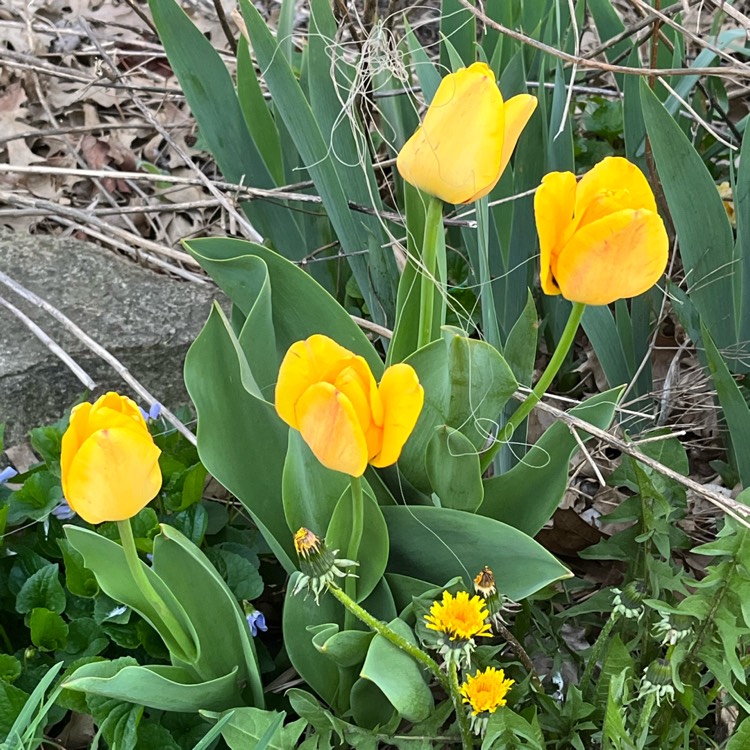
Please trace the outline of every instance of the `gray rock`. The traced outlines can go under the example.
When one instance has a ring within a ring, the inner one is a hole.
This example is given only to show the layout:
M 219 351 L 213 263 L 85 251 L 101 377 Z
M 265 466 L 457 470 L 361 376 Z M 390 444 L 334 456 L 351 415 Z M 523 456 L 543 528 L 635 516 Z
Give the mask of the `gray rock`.
M 53 305 L 117 358 L 160 401 L 171 409 L 189 403 L 182 374 L 185 354 L 207 318 L 212 301 L 221 295 L 213 285 L 204 285 L 172 279 L 142 267 L 106 249 L 78 240 L 0 232 L 0 271 Z M 0 423 L 6 422 L 5 446 L 19 442 L 30 428 L 55 421 L 82 395 L 93 398 L 111 389 L 135 397 L 123 380 L 103 361 L 45 312 L 18 297 L 4 285 L 0 284 L 0 296 L 23 311 L 84 368 L 97 384 L 95 392 L 85 395 L 85 387 L 73 374 L 13 313 L 0 305 Z

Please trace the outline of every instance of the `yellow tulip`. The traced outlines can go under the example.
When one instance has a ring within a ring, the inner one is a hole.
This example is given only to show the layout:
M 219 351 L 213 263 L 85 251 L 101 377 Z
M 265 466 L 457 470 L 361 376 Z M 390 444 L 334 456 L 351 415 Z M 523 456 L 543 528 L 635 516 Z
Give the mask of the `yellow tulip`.
M 424 391 L 413 368 L 402 363 L 387 368 L 378 387 L 367 362 L 324 335 L 317 334 L 291 345 L 281 364 L 275 392 L 275 406 L 280 417 L 291 427 L 298 430 L 318 460 L 327 467 L 360 478 L 369 463 L 377 467 L 389 466 L 397 461 L 404 445 L 415 425 L 424 401 Z
M 650 289 L 664 273 L 668 258 L 668 239 L 664 224 L 658 213 L 653 193 L 645 177 L 635 165 L 620 157 L 607 157 L 578 181 L 571 172 L 554 172 L 546 175 L 535 195 L 535 215 L 540 244 L 541 285 L 544 292 L 551 295 L 561 294 L 570 301 L 593 305 L 606 305 L 618 299 L 634 297 Z
M 493 71 L 484 63 L 477 62 L 443 78 L 427 111 L 422 124 L 401 150 L 397 159 L 397 167 L 403 179 L 427 193 L 453 204 L 469 203 L 487 195 L 494 187 L 505 169 L 521 133 L 536 108 L 537 98 L 527 94 L 518 95 L 505 102 L 496 83 Z
M 110 392 L 93 403 L 81 403 L 72 410 L 69 426 L 62 439 L 61 452 L 61 473 L 63 492 L 70 507 L 87 522 L 95 524 L 107 521 L 121 521 L 133 517 L 155 497 L 161 487 L 162 479 L 158 461 L 161 451 L 154 443 L 139 409 L 129 398 Z

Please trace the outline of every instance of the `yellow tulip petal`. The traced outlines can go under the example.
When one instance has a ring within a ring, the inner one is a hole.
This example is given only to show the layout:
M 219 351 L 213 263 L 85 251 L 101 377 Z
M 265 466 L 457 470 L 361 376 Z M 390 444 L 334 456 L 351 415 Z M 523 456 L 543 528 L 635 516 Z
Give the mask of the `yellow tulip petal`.
M 657 213 L 657 207 L 653 193 L 647 180 L 639 168 L 623 157 L 606 157 L 582 177 L 577 186 L 575 208 L 575 218 L 577 226 L 592 223 L 605 216 L 624 209 L 643 210 Z
M 65 475 L 64 490 L 65 496 L 72 509 L 86 521 L 93 524 L 109 521 L 125 520 L 135 515 L 155 497 L 163 483 L 158 463 L 160 453 L 147 431 L 140 433 L 124 427 L 95 431 L 83 444 L 75 454 Z
M 485 63 L 476 63 L 443 78 L 420 127 L 401 149 L 397 159 L 397 167 L 402 177 L 416 187 L 449 203 L 465 203 L 477 199 L 490 192 L 500 177 L 505 129 L 504 102 L 491 70 Z
M 61 475 L 64 494 L 67 474 L 74 456 L 90 433 L 87 429 L 88 417 L 92 407 L 91 403 L 85 402 L 72 407 L 69 425 L 62 437 L 61 446 Z
M 377 384 L 365 359 L 358 356 L 351 358 L 348 364 L 336 377 L 333 384 L 338 390 L 348 397 L 354 407 L 363 431 L 367 430 L 371 421 L 379 421 L 382 425 L 382 408 L 377 391 Z M 378 413 L 373 413 L 373 403 Z
M 328 468 L 358 477 L 363 474 L 367 465 L 367 450 L 365 438 L 352 403 L 330 383 L 318 382 L 308 388 L 302 396 L 297 400 L 295 420 L 303 438 L 319 461 Z
M 542 289 L 545 294 L 552 295 L 560 294 L 555 269 L 562 238 L 572 223 L 576 196 L 576 178 L 572 172 L 553 172 L 544 176 L 540 186 L 535 193 L 534 204 L 535 219 L 540 246 L 540 278 Z
M 509 99 L 504 105 L 505 123 L 504 141 L 499 172 L 501 176 L 509 162 L 514 149 L 523 130 L 537 107 L 537 98 L 527 94 L 520 94 Z
M 349 364 L 354 355 L 349 351 L 328 337 L 321 334 L 315 334 L 307 339 L 293 344 L 287 352 L 281 364 L 275 391 L 275 406 L 280 418 L 293 428 L 299 428 L 295 413 L 295 403 L 312 384 L 322 381 L 332 382 L 340 371 Z
M 625 209 L 580 228 L 560 251 L 557 264 L 556 278 L 563 295 L 567 300 L 593 305 L 606 305 L 618 299 L 636 296 L 646 291 L 656 283 L 665 270 L 668 258 L 668 239 L 662 219 L 654 212 Z
M 384 415 L 381 452 L 370 458 L 370 463 L 377 467 L 389 466 L 397 461 L 406 442 L 414 428 L 424 403 L 424 391 L 413 368 L 409 365 L 402 363 L 387 368 L 379 385 L 379 393 L 383 403 Z

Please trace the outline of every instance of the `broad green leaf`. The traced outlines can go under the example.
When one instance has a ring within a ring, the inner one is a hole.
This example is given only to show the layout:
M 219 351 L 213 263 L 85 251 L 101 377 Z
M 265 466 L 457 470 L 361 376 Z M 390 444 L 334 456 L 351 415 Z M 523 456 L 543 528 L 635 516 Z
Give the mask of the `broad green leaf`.
M 160 635 L 172 653 L 181 653 L 180 647 L 162 621 L 154 607 L 141 591 L 129 569 L 122 546 L 90 530 L 66 524 L 65 532 L 69 542 L 83 557 L 86 566 L 93 571 L 103 592 L 113 599 L 137 611 Z M 179 600 L 154 569 L 140 561 L 144 573 L 153 587 L 196 646 L 196 634 L 186 613 Z
M 504 356 L 518 383 L 530 386 L 532 381 L 536 356 L 539 321 L 532 293 L 529 289 L 526 305 L 522 313 L 509 332 L 504 349 Z
M 245 618 L 229 587 L 219 575 L 201 550 L 175 529 L 163 523 L 154 545 L 154 569 L 184 608 L 196 634 L 199 651 L 198 658 L 193 666 L 204 679 L 220 678 L 238 667 L 237 682 L 242 688 L 246 704 L 252 700 L 259 708 L 265 704 L 255 649 Z M 221 627 L 221 638 L 216 637 L 216 627 Z M 250 690 L 243 689 L 246 684 Z
M 86 696 L 88 710 L 98 728 L 108 747 L 120 750 L 135 750 L 138 739 L 138 730 L 144 710 L 142 705 L 136 705 L 133 701 L 124 702 L 120 699 L 90 694 Z
M 743 487 L 750 487 L 750 454 L 747 449 L 750 444 L 750 409 L 715 344 L 712 335 L 702 323 L 701 331 L 705 353 L 712 379 L 717 392 L 729 433 L 731 449 Z
M 26 520 L 37 521 L 47 517 L 52 509 L 58 505 L 63 498 L 59 478 L 49 471 L 40 471 L 28 477 L 21 487 L 10 495 L 10 501 L 7 510 L 7 523 L 11 525 L 19 525 Z
M 174 0 L 150 0 L 149 5 L 168 58 L 199 126 L 201 134 L 227 180 L 269 189 L 276 186 L 249 132 L 230 76 L 218 53 Z M 244 209 L 260 234 L 271 238 L 275 246 L 291 258 L 298 259 L 306 254 L 304 240 L 287 208 L 270 202 L 251 201 L 245 204 Z
M 407 361 L 416 371 L 425 392 L 425 403 L 414 431 L 404 447 L 399 467 L 411 483 L 424 493 L 431 490 L 424 462 L 427 447 L 437 426 L 446 425 L 458 430 L 466 436 L 477 451 L 482 448 L 497 421 L 503 407 L 518 386 L 509 367 L 497 350 L 484 342 L 467 338 L 446 328 L 443 339 L 434 342 L 416 352 Z
M 247 0 L 241 0 L 240 5 L 253 49 L 277 109 L 286 126 L 321 197 L 326 210 L 348 260 L 371 314 L 377 322 L 386 323 L 393 320 L 395 291 L 391 277 L 379 274 L 370 278 L 369 269 L 371 262 L 379 269 L 386 263 L 395 267 L 395 261 L 371 256 L 391 251 L 370 244 L 368 233 L 359 218 L 355 219 L 348 203 L 348 197 L 339 178 L 326 142 L 309 104 L 286 58 L 278 52 L 277 43 L 257 9 Z M 365 247 L 371 251 L 366 255 L 359 254 Z
M 99 589 L 94 573 L 85 567 L 82 556 L 65 538 L 58 538 L 57 543 L 61 550 L 63 555 L 66 583 L 68 589 L 72 594 L 88 598 L 93 597 L 98 593 Z
M 213 719 L 219 719 L 230 713 L 230 719 L 225 723 L 221 732 L 222 736 L 232 750 L 260 750 L 265 747 L 271 750 L 293 750 L 296 746 L 297 741 L 307 725 L 305 720 L 301 719 L 284 726 L 285 712 L 268 711 L 250 707 L 240 707 L 221 715 L 201 712 Z
M 289 430 L 289 442 L 284 467 L 282 485 L 283 508 L 289 530 L 293 533 L 303 526 L 322 536 L 327 528 L 336 506 L 350 482 L 348 475 L 327 468 L 316 458 L 297 430 Z
M 587 306 L 582 321 L 583 328 L 593 347 L 599 361 L 610 385 L 617 385 L 628 382 L 632 375 L 631 369 L 628 364 L 613 313 L 609 306 Z
M 352 717 L 357 726 L 373 730 L 384 727 L 397 715 L 392 704 L 375 683 L 360 676 L 353 685 L 350 696 L 350 700 Z
M 363 532 L 358 555 L 359 566 L 356 570 L 356 599 L 360 603 L 372 593 L 384 573 L 388 557 L 388 531 L 380 507 L 370 495 L 366 486 L 363 495 Z M 326 533 L 326 543 L 329 549 L 337 549 L 339 557 L 346 558 L 348 545 L 352 531 L 352 500 L 351 491 L 348 487 L 338 501 Z
M 432 694 L 424 679 L 421 669 L 413 659 L 381 636 L 376 634 L 369 648 L 360 676 L 375 683 L 403 718 L 415 722 L 425 720 L 434 708 Z M 396 633 L 413 645 L 417 645 L 415 637 L 408 625 L 400 619 L 394 619 L 387 625 Z
M 726 750 L 743 750 L 748 747 L 750 747 L 750 718 L 745 718 L 735 729 L 726 746 Z
M 736 343 L 735 309 L 732 276 L 734 244 L 729 220 L 713 179 L 703 161 L 678 125 L 642 79 L 641 84 L 641 97 L 644 116 L 657 168 L 677 233 L 680 255 L 685 269 L 689 295 L 719 349 Z
M 234 345 L 231 327 L 219 308 L 214 307 L 204 328 L 189 350 L 185 364 L 185 383 L 198 415 L 198 447 L 201 461 L 210 473 L 237 497 L 250 512 L 275 555 L 288 572 L 294 571 L 292 541 L 282 512 L 281 487 L 283 464 L 287 441 L 287 430 L 271 405 L 247 392 L 242 383 L 242 363 L 240 353 Z
M 481 505 L 483 498 L 483 488 L 479 455 L 470 441 L 459 431 L 443 425 L 437 428 L 432 439 L 428 444 L 425 460 L 426 471 L 432 488 L 440 499 L 442 507 L 473 512 Z
M 66 643 L 68 632 L 68 626 L 59 614 L 43 607 L 33 609 L 30 616 L 29 625 L 32 643 L 43 651 L 54 651 L 63 649 Z
M 59 566 L 55 564 L 47 564 L 26 580 L 16 598 L 16 610 L 20 613 L 27 613 L 35 608 L 42 607 L 59 614 L 65 610 L 66 604 L 65 592 L 59 581 Z
M 353 667 L 363 662 L 374 633 L 356 630 L 346 630 L 339 633 L 339 626 L 333 622 L 322 625 L 307 628 L 314 634 L 312 640 L 314 646 L 321 653 L 329 657 L 333 662 L 342 667 Z
M 449 44 L 453 47 L 460 57 L 464 66 L 470 66 L 476 59 L 476 43 L 477 37 L 476 16 L 457 0 L 442 0 L 441 5 L 440 23 L 441 47 L 441 65 L 445 68 L 453 68 L 449 54 L 446 48 Z
M 316 649 L 312 642 L 313 634 L 307 628 L 335 623 L 343 627 L 343 610 L 339 603 L 331 596 L 322 596 L 318 605 L 311 594 L 301 593 L 293 597 L 291 593 L 300 573 L 295 573 L 287 583 L 287 593 L 283 610 L 283 628 L 284 642 L 290 661 L 296 670 L 309 686 L 329 704 L 334 700 L 339 682 L 339 671 L 334 663 Z
M 325 334 L 341 345 L 365 358 L 377 379 L 382 375 L 383 364 L 372 344 L 342 307 L 318 283 L 302 270 L 276 253 L 260 245 L 230 238 L 204 238 L 184 243 L 186 248 L 234 299 L 230 286 L 239 289 L 252 286 L 248 256 L 260 258 L 266 266 L 271 289 L 273 323 L 279 362 L 291 344 L 316 333 Z M 247 301 L 242 304 L 243 310 L 249 310 L 254 300 L 235 291 L 237 297 L 244 297 Z
M 200 682 L 196 680 L 194 673 L 182 667 L 158 665 L 148 666 L 125 666 L 111 676 L 110 662 L 95 662 L 81 667 L 63 683 L 65 688 L 116 699 L 166 711 L 187 712 L 196 712 L 201 709 L 222 710 L 232 706 L 237 699 L 237 668 L 217 679 Z
M 422 579 L 440 586 L 455 576 L 462 576 L 467 586 L 480 569 L 487 564 L 494 572 L 499 590 L 512 599 L 521 600 L 552 582 L 572 575 L 562 564 L 530 537 L 513 527 L 483 516 L 450 509 L 415 506 L 395 506 L 382 509 L 390 533 L 391 551 L 387 571 Z
M 569 460 L 578 448 L 578 443 L 568 427 L 561 422 L 556 422 L 542 436 L 525 455 L 523 461 L 504 474 L 484 481 L 484 501 L 478 512 L 511 525 L 531 535 L 536 534 L 553 514 L 563 496 L 567 485 Z M 570 413 L 602 429 L 606 429 L 612 421 L 622 388 L 616 388 L 592 397 L 573 409 Z M 583 431 L 577 430 L 582 441 L 588 439 Z

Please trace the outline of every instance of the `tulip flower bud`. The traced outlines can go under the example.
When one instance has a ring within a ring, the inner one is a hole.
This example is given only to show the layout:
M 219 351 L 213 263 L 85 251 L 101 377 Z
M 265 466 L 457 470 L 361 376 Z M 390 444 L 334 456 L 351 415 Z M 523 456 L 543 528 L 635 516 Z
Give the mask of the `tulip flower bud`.
M 161 451 L 155 444 L 137 405 L 129 398 L 110 392 L 93 403 L 81 403 L 72 410 L 69 426 L 62 439 L 61 452 L 61 474 L 63 493 L 71 509 L 89 523 L 96 524 L 106 521 L 123 521 L 135 515 L 155 497 L 161 487 L 162 479 L 158 461 Z
M 448 203 L 461 204 L 472 202 L 486 195 L 494 188 L 508 163 L 519 136 L 536 108 L 537 100 L 532 95 L 521 94 L 505 102 L 496 84 L 493 71 L 484 63 L 477 62 L 443 78 L 420 127 L 401 149 L 397 161 L 398 170 L 404 180 L 427 193 Z

